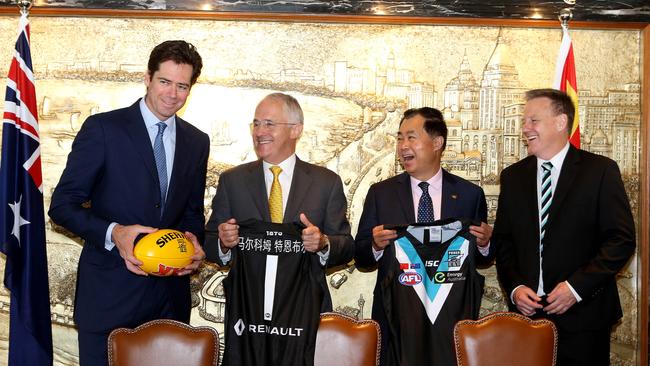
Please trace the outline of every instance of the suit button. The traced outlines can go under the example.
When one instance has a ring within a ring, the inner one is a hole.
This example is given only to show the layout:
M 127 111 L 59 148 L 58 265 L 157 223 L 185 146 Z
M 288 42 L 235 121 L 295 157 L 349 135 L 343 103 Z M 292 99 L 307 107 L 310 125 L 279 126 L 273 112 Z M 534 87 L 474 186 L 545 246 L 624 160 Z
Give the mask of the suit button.
M 156 205 L 155 203 L 155 208 L 160 208 L 161 206 L 158 202 Z

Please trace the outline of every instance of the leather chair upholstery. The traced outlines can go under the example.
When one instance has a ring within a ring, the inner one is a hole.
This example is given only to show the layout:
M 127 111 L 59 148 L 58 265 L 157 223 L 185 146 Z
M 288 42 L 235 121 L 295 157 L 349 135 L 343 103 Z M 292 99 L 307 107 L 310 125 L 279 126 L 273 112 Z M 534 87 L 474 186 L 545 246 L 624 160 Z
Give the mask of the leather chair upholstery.
M 454 328 L 454 339 L 458 366 L 506 366 L 510 365 L 549 366 L 556 364 L 557 350 L 557 330 L 552 322 L 544 319 L 538 320 L 533 320 L 520 314 L 508 312 L 497 312 L 477 320 L 464 320 L 457 323 Z
M 337 313 L 322 313 L 317 334 L 314 366 L 375 366 L 379 364 L 379 359 L 381 340 L 380 329 L 378 323 L 369 319 L 359 320 Z
M 108 340 L 108 350 L 109 366 L 148 366 L 173 365 L 196 366 L 218 366 L 219 354 L 219 339 L 217 331 L 210 327 L 194 327 L 177 321 L 165 319 L 160 319 L 145 323 L 134 329 L 121 328 L 113 330 L 110 334 Z

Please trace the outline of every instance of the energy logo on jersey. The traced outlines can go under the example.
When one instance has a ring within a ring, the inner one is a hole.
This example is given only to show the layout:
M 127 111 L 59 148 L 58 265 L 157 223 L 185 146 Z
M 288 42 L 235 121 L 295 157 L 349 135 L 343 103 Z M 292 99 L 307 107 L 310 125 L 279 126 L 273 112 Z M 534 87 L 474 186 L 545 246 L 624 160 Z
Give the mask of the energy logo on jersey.
M 428 259 L 423 262 L 412 243 L 405 236 L 395 240 L 395 255 L 403 271 L 398 278 L 400 284 L 412 287 L 423 305 L 431 323 L 434 323 L 452 288 L 454 283 L 465 279 L 461 269 L 469 251 L 469 240 L 459 236 L 451 241 L 440 260 Z M 438 261 L 438 266 L 432 279 L 426 272 L 425 264 Z M 408 269 L 404 269 L 402 264 L 408 264 Z

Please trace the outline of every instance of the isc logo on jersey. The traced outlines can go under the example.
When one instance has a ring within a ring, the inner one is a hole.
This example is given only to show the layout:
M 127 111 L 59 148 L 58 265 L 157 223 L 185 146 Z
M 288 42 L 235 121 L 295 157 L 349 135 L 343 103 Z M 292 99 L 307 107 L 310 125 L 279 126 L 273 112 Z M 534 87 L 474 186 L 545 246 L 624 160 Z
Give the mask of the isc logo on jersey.
M 408 286 L 414 286 L 422 282 L 422 278 L 420 274 L 413 272 L 404 272 L 399 275 L 398 279 L 400 283 L 400 284 Z

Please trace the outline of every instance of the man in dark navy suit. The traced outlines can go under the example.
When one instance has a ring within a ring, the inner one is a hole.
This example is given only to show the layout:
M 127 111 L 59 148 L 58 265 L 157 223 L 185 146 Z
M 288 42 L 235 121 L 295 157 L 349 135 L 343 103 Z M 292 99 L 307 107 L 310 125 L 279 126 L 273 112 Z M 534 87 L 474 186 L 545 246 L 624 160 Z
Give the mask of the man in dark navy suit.
M 209 145 L 208 136 L 177 116 L 176 112 L 184 105 L 192 86 L 200 74 L 203 61 L 194 46 L 184 41 L 166 41 L 155 47 L 151 53 L 145 78 L 146 96 L 129 107 L 91 116 L 86 121 L 74 141 L 65 169 L 53 194 L 49 214 L 53 221 L 83 238 L 85 242 L 79 261 L 74 317 L 78 330 L 80 365 L 107 365 L 107 336 L 116 327 L 134 327 L 152 319 L 169 318 L 189 323 L 191 304 L 188 274 L 197 269 L 204 255 L 201 245 L 204 235 L 203 202 Z M 138 235 L 153 232 L 159 228 L 170 228 L 184 231 L 196 247 L 193 262 L 175 277 L 148 276 L 139 267 L 142 263 L 133 256 L 134 241 Z
M 476 259 L 480 262 L 490 262 L 492 255 L 489 244 L 492 229 L 487 223 L 487 208 L 484 192 L 480 187 L 446 171 L 440 167 L 442 153 L 446 147 L 447 129 L 442 113 L 435 108 L 424 107 L 417 109 L 410 109 L 405 112 L 400 124 L 397 141 L 397 154 L 405 172 L 396 176 L 372 185 L 367 194 L 355 241 L 355 263 L 360 268 L 371 268 L 378 267 L 378 271 L 373 303 L 372 318 L 379 322 L 382 333 L 382 348 L 381 365 L 396 365 L 396 360 L 387 359 L 387 351 L 393 344 L 408 341 L 392 339 L 382 300 L 383 296 L 381 284 L 389 268 L 391 258 L 395 258 L 394 248 L 392 244 L 397 235 L 395 230 L 386 230 L 384 224 L 409 224 L 422 221 L 420 216 L 425 216 L 425 222 L 449 218 L 465 218 L 480 221 L 480 226 L 471 226 L 470 231 L 476 237 L 481 257 Z M 428 201 L 427 209 L 423 209 L 423 198 Z

